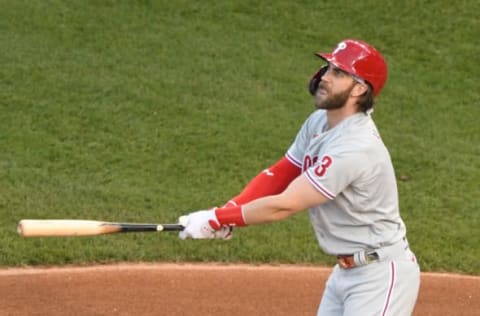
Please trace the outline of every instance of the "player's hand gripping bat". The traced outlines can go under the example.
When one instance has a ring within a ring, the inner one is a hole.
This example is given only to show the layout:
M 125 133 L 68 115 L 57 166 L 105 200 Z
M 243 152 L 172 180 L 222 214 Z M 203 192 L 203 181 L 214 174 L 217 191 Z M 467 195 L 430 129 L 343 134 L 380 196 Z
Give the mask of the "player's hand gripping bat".
M 17 226 L 17 231 L 20 236 L 25 237 L 67 236 L 83 236 L 133 232 L 151 232 L 174 231 L 180 231 L 184 229 L 184 226 L 177 224 L 153 224 L 131 223 L 122 223 L 87 220 L 58 219 L 54 220 L 21 219 Z

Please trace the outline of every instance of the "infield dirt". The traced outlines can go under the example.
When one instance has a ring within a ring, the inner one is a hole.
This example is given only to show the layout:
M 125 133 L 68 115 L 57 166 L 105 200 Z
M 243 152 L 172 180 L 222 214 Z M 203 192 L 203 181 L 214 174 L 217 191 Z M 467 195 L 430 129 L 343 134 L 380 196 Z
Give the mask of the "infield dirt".
M 276 266 L 227 265 L 211 264 L 146 264 L 140 263 L 77 267 L 15 268 L 0 270 L 0 315 L 14 316 L 19 315 L 184 315 L 194 316 L 201 315 L 239 315 L 315 315 L 316 311 L 330 268 L 282 265 Z M 414 315 L 418 316 L 435 315 L 480 315 L 480 277 L 448 274 L 423 273 L 419 298 Z

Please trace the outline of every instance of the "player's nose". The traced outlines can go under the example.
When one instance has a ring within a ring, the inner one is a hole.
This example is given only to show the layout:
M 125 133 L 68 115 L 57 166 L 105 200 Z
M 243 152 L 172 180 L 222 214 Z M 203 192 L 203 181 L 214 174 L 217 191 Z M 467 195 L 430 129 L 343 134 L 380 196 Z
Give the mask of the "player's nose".
M 330 82 L 332 74 L 332 72 L 330 68 L 327 69 L 327 70 L 321 78 L 321 82 Z

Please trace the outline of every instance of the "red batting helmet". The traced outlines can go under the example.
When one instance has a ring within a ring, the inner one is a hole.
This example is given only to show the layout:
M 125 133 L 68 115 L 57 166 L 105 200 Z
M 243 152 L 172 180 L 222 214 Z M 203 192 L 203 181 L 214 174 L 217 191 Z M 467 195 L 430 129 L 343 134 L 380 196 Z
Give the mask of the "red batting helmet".
M 332 64 L 344 71 L 362 79 L 369 83 L 372 86 L 374 95 L 377 96 L 387 80 L 387 65 L 382 55 L 372 46 L 362 41 L 351 39 L 346 39 L 338 44 L 334 51 L 331 53 L 314 53 L 319 57 Z

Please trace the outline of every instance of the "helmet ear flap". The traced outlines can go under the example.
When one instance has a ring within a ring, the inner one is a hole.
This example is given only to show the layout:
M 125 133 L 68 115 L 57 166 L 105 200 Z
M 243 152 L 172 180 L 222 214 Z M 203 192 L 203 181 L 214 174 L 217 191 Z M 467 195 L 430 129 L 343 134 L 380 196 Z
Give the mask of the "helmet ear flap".
M 323 66 L 314 74 L 310 80 L 309 85 L 309 91 L 311 95 L 315 95 L 316 91 L 321 80 L 321 79 L 326 72 L 328 68 L 328 65 L 324 65 L 326 66 Z

